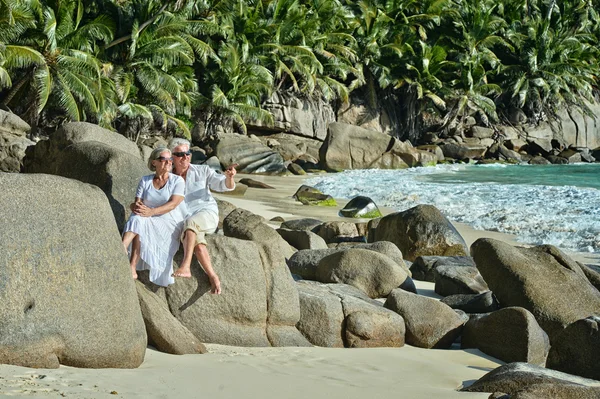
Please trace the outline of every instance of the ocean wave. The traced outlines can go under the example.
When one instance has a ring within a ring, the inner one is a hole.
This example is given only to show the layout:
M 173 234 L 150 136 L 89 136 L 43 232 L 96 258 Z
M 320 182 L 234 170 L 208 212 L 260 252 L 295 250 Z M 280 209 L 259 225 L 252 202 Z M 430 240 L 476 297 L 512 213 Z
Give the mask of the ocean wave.
M 531 244 L 550 244 L 570 250 L 582 252 L 600 252 L 600 190 L 594 188 L 578 187 L 571 185 L 547 185 L 516 183 L 507 184 L 488 182 L 469 182 L 459 175 L 473 165 L 439 165 L 431 168 L 414 168 L 402 170 L 355 170 L 312 178 L 306 182 L 335 197 L 350 199 L 358 195 L 368 195 L 379 205 L 402 211 L 420 204 L 430 204 L 436 206 L 451 220 L 467 224 L 476 229 L 504 232 L 515 235 L 520 242 Z M 496 169 L 501 174 L 507 165 L 482 165 L 477 168 Z M 444 175 L 445 181 L 439 182 L 435 179 Z M 539 169 L 524 169 L 532 172 Z M 527 180 L 525 175 L 521 181 Z

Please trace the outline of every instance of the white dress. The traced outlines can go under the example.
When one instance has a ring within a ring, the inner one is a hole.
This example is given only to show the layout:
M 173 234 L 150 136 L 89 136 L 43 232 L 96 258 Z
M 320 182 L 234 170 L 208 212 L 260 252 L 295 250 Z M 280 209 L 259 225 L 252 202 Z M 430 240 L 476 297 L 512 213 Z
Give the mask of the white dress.
M 136 267 L 137 270 L 149 270 L 150 281 L 161 286 L 166 286 L 175 282 L 172 276 L 172 260 L 179 247 L 179 240 L 185 215 L 183 209 L 179 206 L 175 209 L 162 215 L 147 217 L 132 214 L 125 226 L 124 233 L 130 231 L 138 234 L 141 243 L 140 254 L 140 259 Z M 185 188 L 185 181 L 180 177 L 170 173 L 166 184 L 160 189 L 156 189 L 153 184 L 153 175 L 144 176 L 139 183 L 136 194 L 136 198 L 140 198 L 146 206 L 153 208 L 160 206 L 168 202 L 172 195 L 184 196 Z

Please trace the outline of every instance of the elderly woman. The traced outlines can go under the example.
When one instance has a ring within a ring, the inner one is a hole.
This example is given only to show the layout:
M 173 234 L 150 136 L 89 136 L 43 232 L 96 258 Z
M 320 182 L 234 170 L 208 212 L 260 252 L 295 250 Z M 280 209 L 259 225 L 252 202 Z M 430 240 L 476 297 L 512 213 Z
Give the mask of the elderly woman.
M 172 260 L 179 247 L 179 237 L 183 226 L 184 212 L 178 207 L 184 199 L 185 183 L 182 178 L 170 172 L 172 167 L 172 156 L 171 151 L 165 148 L 157 148 L 151 154 L 148 161 L 148 168 L 156 173 L 142 177 L 137 189 L 135 202 L 130 205 L 133 213 L 125 226 L 122 241 L 126 251 L 131 244 L 130 264 L 133 278 L 137 278 L 137 270 L 149 270 L 150 281 L 161 286 L 166 286 L 173 283 L 172 270 Z

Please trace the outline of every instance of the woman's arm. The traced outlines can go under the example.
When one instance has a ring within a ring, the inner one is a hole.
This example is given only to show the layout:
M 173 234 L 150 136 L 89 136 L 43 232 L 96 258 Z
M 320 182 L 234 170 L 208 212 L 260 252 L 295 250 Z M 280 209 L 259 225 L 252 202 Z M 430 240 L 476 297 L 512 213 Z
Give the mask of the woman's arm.
M 135 213 L 136 209 L 138 205 L 143 204 L 142 198 L 136 197 L 134 202 L 130 204 L 129 208 L 130 206 L 131 211 Z
M 166 214 L 174 209 L 184 200 L 184 196 L 176 195 L 172 195 L 168 202 L 160 206 L 155 208 L 151 208 L 141 203 L 136 207 L 135 213 L 141 216 L 146 217 L 156 216 Z

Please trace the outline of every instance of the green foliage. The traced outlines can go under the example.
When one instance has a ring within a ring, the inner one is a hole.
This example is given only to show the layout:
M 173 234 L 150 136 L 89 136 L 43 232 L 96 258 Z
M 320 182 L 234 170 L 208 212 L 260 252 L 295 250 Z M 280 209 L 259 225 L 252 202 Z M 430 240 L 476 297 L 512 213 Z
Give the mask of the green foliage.
M 360 88 L 372 110 L 384 98 L 396 101 L 392 106 L 404 109 L 403 117 L 413 120 L 422 112 L 439 113 L 447 126 L 477 112 L 482 122 L 495 123 L 505 108 L 520 107 L 534 120 L 540 120 L 566 105 L 587 109 L 586 101 L 592 101 L 598 88 L 600 19 L 598 0 L 481 0 L 204 0 L 200 1 L 112 0 L 0 0 L 0 102 L 33 123 L 52 120 L 83 120 L 114 128 L 116 119 L 147 118 L 165 129 L 170 126 L 189 138 L 191 121 L 201 115 L 210 134 L 214 133 L 216 124 L 230 124 L 245 133 L 247 123 L 271 124 L 274 117 L 260 106 L 275 91 L 294 92 L 302 96 L 319 96 L 329 101 L 348 102 L 351 91 Z

